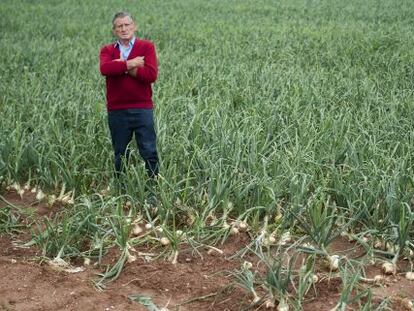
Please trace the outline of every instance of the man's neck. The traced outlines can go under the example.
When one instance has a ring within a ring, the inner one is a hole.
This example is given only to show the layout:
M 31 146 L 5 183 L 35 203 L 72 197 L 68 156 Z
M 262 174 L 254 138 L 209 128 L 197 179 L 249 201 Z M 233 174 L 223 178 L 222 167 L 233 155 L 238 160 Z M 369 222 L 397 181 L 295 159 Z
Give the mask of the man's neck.
M 117 41 L 122 45 L 126 47 L 128 47 L 130 43 L 131 42 L 133 41 L 135 37 L 130 38 L 132 39 L 127 40 L 123 40 L 121 39 Z
M 127 47 L 129 44 L 129 42 L 133 39 L 129 40 L 119 40 L 120 44 Z

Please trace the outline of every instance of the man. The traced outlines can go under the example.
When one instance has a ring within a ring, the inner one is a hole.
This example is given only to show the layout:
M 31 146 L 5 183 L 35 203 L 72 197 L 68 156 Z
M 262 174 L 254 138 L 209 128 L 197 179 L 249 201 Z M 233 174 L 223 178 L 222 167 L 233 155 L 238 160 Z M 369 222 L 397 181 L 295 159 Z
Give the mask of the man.
M 106 77 L 106 95 L 109 127 L 115 156 L 115 171 L 118 178 L 123 170 L 123 164 L 128 162 L 129 154 L 127 147 L 134 133 L 140 155 L 144 160 L 147 173 L 149 177 L 154 178 L 158 173 L 158 158 L 156 146 L 156 135 L 154 127 L 152 92 L 152 84 L 157 80 L 158 69 L 155 48 L 152 42 L 146 40 L 142 40 L 135 36 L 136 26 L 134 21 L 130 14 L 125 12 L 118 12 L 113 19 L 113 34 L 118 38 L 116 42 L 103 47 L 100 52 L 100 73 Z

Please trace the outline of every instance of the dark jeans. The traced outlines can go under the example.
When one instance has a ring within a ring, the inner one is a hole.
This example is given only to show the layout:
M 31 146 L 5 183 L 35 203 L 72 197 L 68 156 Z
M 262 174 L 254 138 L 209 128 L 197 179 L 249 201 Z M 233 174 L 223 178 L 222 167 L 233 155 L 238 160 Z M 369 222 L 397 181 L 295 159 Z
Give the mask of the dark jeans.
M 154 127 L 153 109 L 126 109 L 124 110 L 117 110 L 108 112 L 108 120 L 115 157 L 115 168 L 118 178 L 123 169 L 123 162 L 128 163 L 129 155 L 129 151 L 127 147 L 131 140 L 134 132 L 139 152 L 144 161 L 148 176 L 152 178 L 158 175 L 158 158 L 156 146 L 156 135 Z

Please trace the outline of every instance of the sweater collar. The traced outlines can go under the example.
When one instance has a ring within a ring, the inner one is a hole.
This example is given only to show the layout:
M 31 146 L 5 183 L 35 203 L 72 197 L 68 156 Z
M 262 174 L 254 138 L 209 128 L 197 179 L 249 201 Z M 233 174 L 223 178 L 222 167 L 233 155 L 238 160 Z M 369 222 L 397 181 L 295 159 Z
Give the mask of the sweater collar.
M 136 39 L 135 35 L 129 42 L 129 48 L 132 48 L 136 40 Z M 114 47 L 117 47 L 121 45 L 120 41 L 118 40 L 117 40 L 114 45 Z

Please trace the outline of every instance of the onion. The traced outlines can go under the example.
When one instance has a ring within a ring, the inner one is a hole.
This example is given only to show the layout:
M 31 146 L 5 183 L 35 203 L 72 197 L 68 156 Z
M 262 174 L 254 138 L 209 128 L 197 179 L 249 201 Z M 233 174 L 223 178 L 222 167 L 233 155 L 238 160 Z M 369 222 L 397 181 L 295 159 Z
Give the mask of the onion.
M 231 235 L 235 235 L 239 234 L 239 231 L 237 227 L 232 227 L 230 233 Z
M 143 229 L 137 224 L 136 223 L 133 229 L 133 235 L 136 236 L 137 236 L 143 232 Z
M 243 265 L 243 269 L 244 268 L 248 270 L 250 270 L 253 266 L 253 264 L 252 263 L 248 261 L 244 261 Z
M 338 255 L 331 255 L 333 256 L 328 256 L 329 267 L 331 271 L 337 271 L 339 267 L 339 259 L 340 259 Z
M 412 310 L 414 309 L 414 305 L 411 299 L 407 298 L 403 298 L 405 299 L 402 299 L 402 303 L 404 307 L 408 310 Z
M 287 311 L 289 310 L 289 306 L 286 302 L 284 298 L 282 298 L 279 302 L 277 309 L 277 311 Z
M 51 206 L 54 204 L 57 198 L 56 195 L 52 194 L 53 195 L 48 196 L 48 204 Z
M 396 266 L 392 263 L 386 262 L 382 265 L 382 270 L 384 274 L 388 275 L 395 274 L 397 269 L 396 270 Z
M 91 261 L 90 258 L 86 257 L 84 259 L 84 264 L 85 266 L 89 266 Z
M 373 279 L 361 277 L 360 280 L 363 282 L 372 284 L 376 284 L 376 285 L 380 284 L 385 283 L 385 277 L 381 275 L 375 275 Z
M 145 229 L 149 230 L 153 228 L 151 227 L 153 227 L 151 223 L 147 223 L 146 225 L 145 223 Z
M 23 197 L 23 195 L 25 191 L 24 189 L 21 189 L 16 192 L 18 193 L 20 197 Z
M 170 244 L 170 240 L 166 237 L 162 237 L 160 240 L 160 243 L 164 246 L 166 246 Z
M 414 279 L 414 272 L 407 272 L 405 276 L 406 278 L 407 279 L 411 281 L 413 281 Z
M 316 274 L 312 274 L 310 279 L 311 283 L 317 283 L 319 280 L 319 278 Z
M 133 255 L 130 255 L 129 253 L 127 261 L 129 263 L 131 263 L 137 260 L 137 257 Z
M 384 282 L 385 280 L 385 278 L 381 275 L 375 275 L 374 278 L 374 283 L 376 284 L 380 284 Z
M 286 231 L 286 232 L 282 234 L 279 244 L 280 245 L 286 245 L 286 244 L 291 242 L 292 240 L 291 236 L 289 231 Z
M 274 235 L 270 235 L 268 238 L 269 245 L 270 244 L 274 244 L 276 241 L 276 239 Z
M 217 248 L 212 246 L 206 245 L 209 249 L 207 252 L 207 254 L 212 255 L 216 253 L 220 255 L 221 255 L 225 253 L 221 250 Z
M 17 182 L 14 182 L 11 186 L 11 188 L 17 191 L 18 193 L 21 189 L 20 183 L 19 185 Z
M 46 196 L 41 189 L 39 189 L 36 195 L 36 200 L 41 201 L 46 197 Z
M 64 204 L 70 204 L 73 200 L 71 194 L 71 192 L 67 192 L 69 193 L 63 195 L 58 198 L 58 200 Z
M 241 221 L 238 226 L 239 229 L 243 231 L 247 229 L 248 227 L 247 223 L 245 221 Z
M 257 295 L 257 294 L 253 289 L 254 300 L 253 298 L 253 303 L 258 303 L 256 302 L 260 301 L 261 298 Z
M 377 249 L 383 249 L 385 245 L 385 243 L 383 241 L 379 240 L 377 240 L 374 244 L 374 248 Z

